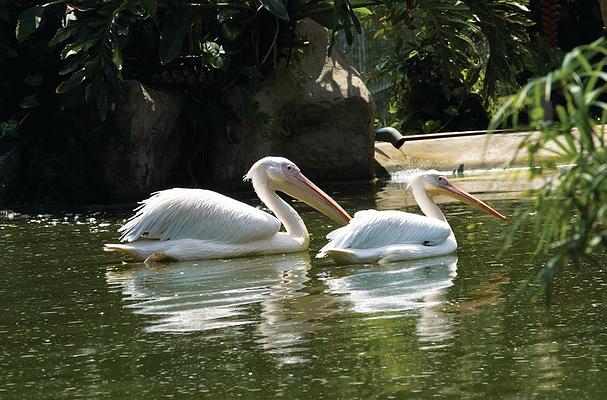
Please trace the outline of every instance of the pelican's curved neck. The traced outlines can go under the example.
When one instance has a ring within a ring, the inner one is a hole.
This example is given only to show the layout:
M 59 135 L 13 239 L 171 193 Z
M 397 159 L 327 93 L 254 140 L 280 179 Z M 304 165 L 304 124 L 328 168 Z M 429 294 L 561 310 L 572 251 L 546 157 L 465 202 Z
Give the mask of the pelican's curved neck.
M 440 209 L 429 196 L 423 185 L 416 181 L 412 185 L 412 191 L 415 199 L 418 205 L 424 214 L 429 217 L 441 220 L 447 222 L 446 218 Z
M 277 193 L 269 187 L 269 183 L 266 178 L 262 180 L 253 180 L 253 186 L 256 193 L 262 202 L 271 210 L 284 226 L 288 235 L 293 237 L 304 238 L 308 238 L 308 231 L 303 221 L 299 215 L 290 205 L 277 195 Z

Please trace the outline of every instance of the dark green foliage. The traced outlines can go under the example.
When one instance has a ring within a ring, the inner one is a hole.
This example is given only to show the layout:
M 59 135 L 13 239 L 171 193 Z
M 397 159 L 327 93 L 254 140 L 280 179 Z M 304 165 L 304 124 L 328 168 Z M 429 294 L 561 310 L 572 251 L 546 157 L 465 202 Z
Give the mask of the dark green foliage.
M 52 79 L 48 78 L 43 70 L 52 71 L 55 63 L 45 62 L 52 52 L 44 41 L 34 40 L 22 41 L 42 26 L 42 16 L 48 12 L 47 7 L 39 6 L 30 7 L 36 2 L 29 0 L 22 0 L 18 1 L 0 0 L 0 137 L 16 139 L 23 124 L 27 122 L 29 116 L 37 110 L 47 92 L 47 87 Z
M 391 112 L 403 131 L 410 133 L 425 133 L 448 130 L 467 130 L 485 128 L 489 120 L 487 109 L 491 98 L 497 97 L 508 88 L 517 87 L 517 73 L 522 71 L 529 41 L 526 29 L 530 23 L 526 2 L 508 2 L 500 0 L 455 2 L 444 0 L 419 0 L 389 3 L 379 21 L 380 28 L 375 36 L 385 36 L 395 44 L 379 66 L 378 74 L 388 76 L 394 84 L 392 91 Z
M 561 66 L 544 77 L 531 81 L 516 94 L 508 99 L 496 115 L 492 123 L 493 128 L 503 124 L 541 131 L 540 135 L 532 137 L 526 144 L 529 151 L 529 165 L 532 176 L 549 176 L 544 184 L 532 192 L 533 200 L 528 209 L 521 211 L 517 225 L 531 221 L 532 215 L 537 254 L 552 256 L 540 275 L 541 280 L 548 285 L 555 272 L 569 261 L 604 251 L 607 247 L 607 151 L 605 147 L 605 124 L 607 120 L 607 74 L 604 69 L 607 62 L 607 40 L 601 39 L 593 43 L 576 48 L 566 55 Z M 543 160 L 541 155 L 546 152 L 556 154 L 559 162 Z
M 59 95 L 81 87 L 87 101 L 96 104 L 99 116 L 104 119 L 115 102 L 121 80 L 128 76 L 151 82 L 182 85 L 212 85 L 219 98 L 238 80 L 262 76 L 277 65 L 277 59 L 290 57 L 290 49 L 302 45 L 294 32 L 295 22 L 310 16 L 334 31 L 343 30 L 349 38 L 361 26 L 352 8 L 373 2 L 310 0 L 249 0 L 237 2 L 228 2 L 173 0 L 59 0 L 29 8 L 20 13 L 15 30 L 16 37 L 20 42 L 30 38 L 36 29 L 48 19 L 49 24 L 58 26 L 53 38 L 48 41 L 49 46 L 59 48 L 63 66 L 59 73 L 64 79 L 55 89 Z M 36 103 L 30 98 L 23 104 L 29 108 Z M 49 15 L 49 8 L 55 11 Z

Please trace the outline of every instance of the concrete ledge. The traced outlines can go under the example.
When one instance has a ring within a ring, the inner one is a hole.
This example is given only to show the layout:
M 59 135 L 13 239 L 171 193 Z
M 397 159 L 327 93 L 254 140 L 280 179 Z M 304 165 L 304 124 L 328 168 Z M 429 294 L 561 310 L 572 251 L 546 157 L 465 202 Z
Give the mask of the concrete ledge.
M 524 145 L 526 141 L 539 134 L 538 132 L 519 132 L 490 134 L 479 132 L 456 132 L 425 135 L 418 135 L 410 137 L 400 149 L 394 148 L 390 143 L 380 142 L 375 142 L 376 175 L 380 177 L 400 171 L 410 169 L 420 169 L 455 170 L 463 163 L 465 169 L 485 169 L 527 165 L 527 151 Z M 545 151 L 538 156 L 542 159 L 555 159 L 555 154 Z

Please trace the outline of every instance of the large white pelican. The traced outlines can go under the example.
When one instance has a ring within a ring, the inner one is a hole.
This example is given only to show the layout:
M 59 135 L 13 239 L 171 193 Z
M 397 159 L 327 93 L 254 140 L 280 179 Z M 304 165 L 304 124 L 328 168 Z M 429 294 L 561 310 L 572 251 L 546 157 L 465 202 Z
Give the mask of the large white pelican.
M 349 224 L 331 232 L 326 237 L 331 241 L 321 249 L 317 257 L 329 256 L 336 262 L 342 264 L 371 263 L 382 263 L 445 255 L 455 252 L 457 245 L 455 237 L 445 217 L 437 205 L 433 202 L 432 197 L 437 194 L 444 194 L 462 201 L 504 220 L 507 218 L 480 200 L 449 182 L 445 176 L 435 171 L 428 171 L 413 175 L 409 185 L 415 199 L 425 216 L 398 211 L 386 211 L 368 210 L 357 212 Z
M 251 255 L 289 253 L 307 250 L 309 243 L 309 235 L 303 220 L 291 206 L 277 195 L 276 191 L 281 191 L 308 204 L 340 224 L 347 224 L 351 217 L 335 201 L 303 175 L 295 164 L 283 157 L 265 157 L 254 164 L 245 176 L 244 180 L 250 180 L 258 197 L 276 216 L 215 192 L 206 190 L 176 188 L 157 192 L 142 202 L 135 215 L 118 231 L 123 233 L 120 240 L 128 244 L 105 244 L 104 251 L 125 253 L 137 260 L 157 261 L 164 260 L 191 260 L 249 256 Z M 285 227 L 286 232 L 280 232 L 281 224 Z

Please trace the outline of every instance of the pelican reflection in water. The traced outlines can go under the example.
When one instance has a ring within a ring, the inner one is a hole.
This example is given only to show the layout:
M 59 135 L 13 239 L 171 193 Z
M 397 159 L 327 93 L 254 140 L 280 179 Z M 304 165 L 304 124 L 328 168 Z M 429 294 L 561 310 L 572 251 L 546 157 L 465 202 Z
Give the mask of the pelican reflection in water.
M 418 315 L 417 330 L 420 341 L 432 346 L 442 346 L 443 341 L 453 336 L 454 330 L 453 317 L 442 310 L 446 302 L 446 290 L 453 285 L 453 281 L 457 274 L 457 255 L 449 255 L 440 257 L 407 261 L 389 264 L 359 267 L 345 276 L 325 279 L 329 292 L 340 295 L 342 299 L 350 305 L 351 311 L 375 316 L 393 317 L 403 315 Z
M 173 263 L 137 264 L 127 270 L 107 271 L 106 280 L 110 287 L 119 289 L 127 303 L 126 307 L 134 312 L 156 317 L 145 330 L 149 332 L 190 332 L 229 328 L 252 324 L 256 326 L 256 341 L 267 351 L 277 356 L 279 363 L 290 363 L 307 361 L 298 354 L 305 346 L 307 333 L 320 329 L 318 317 L 329 311 L 330 298 L 320 301 L 301 290 L 309 279 L 310 256 L 307 252 L 280 255 L 222 260 L 205 260 Z M 252 312 L 251 304 L 261 304 L 260 314 Z

